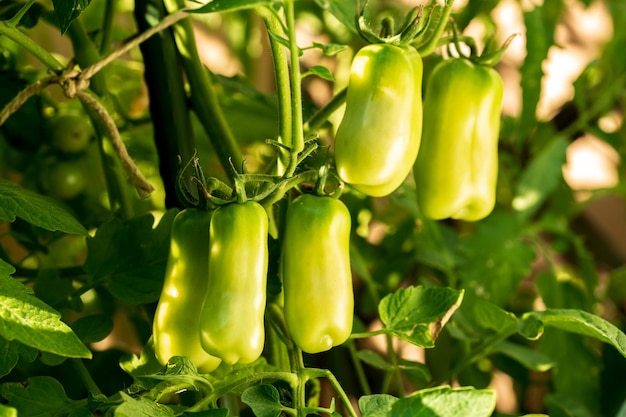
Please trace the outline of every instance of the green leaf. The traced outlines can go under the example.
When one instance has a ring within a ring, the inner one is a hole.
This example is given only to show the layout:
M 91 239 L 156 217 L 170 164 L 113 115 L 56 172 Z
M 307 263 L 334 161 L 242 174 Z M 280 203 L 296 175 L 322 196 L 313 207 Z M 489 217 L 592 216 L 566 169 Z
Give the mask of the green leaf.
M 280 398 L 278 390 L 274 386 L 267 384 L 261 384 L 249 388 L 244 391 L 240 399 L 251 408 L 256 417 L 279 417 L 285 407 L 280 402 Z
M 153 228 L 154 218 L 151 213 L 125 222 L 115 219 L 103 224 L 97 231 L 94 237 L 87 239 L 88 255 L 84 268 L 93 280 L 105 284 L 114 296 L 126 302 L 134 304 L 156 302 L 159 297 L 164 277 L 166 263 L 169 251 L 169 235 L 171 228 L 171 223 L 177 211 L 170 210 L 162 217 L 157 226 Z
M 420 347 L 433 347 L 436 338 L 451 316 L 461 303 L 463 296 L 463 291 L 449 288 L 427 288 L 410 286 L 412 287 L 402 288 L 384 297 L 379 304 L 379 315 L 388 332 Z
M 476 390 L 472 388 L 467 388 L 453 389 L 449 387 L 438 387 L 419 391 L 410 396 L 399 400 L 393 404 L 391 417 L 490 417 L 495 408 L 496 400 L 496 395 L 494 391 L 490 390 Z
M 0 404 L 0 417 L 18 417 L 18 414 L 16 409 L 12 407 L 10 407 Z
M 375 394 L 373 395 L 362 396 L 358 401 L 358 406 L 362 417 L 386 417 L 390 416 L 393 405 L 398 401 L 398 398 L 387 394 Z
M 417 219 L 418 231 L 415 235 L 414 248 L 414 254 L 417 261 L 452 275 L 456 264 L 456 260 L 452 250 L 457 245 L 457 235 L 450 227 L 441 222 L 432 220 L 423 216 L 417 204 L 417 199 L 415 187 L 401 187 L 397 192 L 393 193 L 390 197 L 397 205 L 408 210 L 413 218 Z
M 273 3 L 273 0 L 213 0 L 201 7 L 196 9 L 189 10 L 190 13 L 202 13 L 227 12 L 254 8 L 256 7 L 269 5 Z
M 470 317 L 472 317 L 474 322 L 483 328 L 495 331 L 499 334 L 511 333 L 515 333 L 518 327 L 518 321 L 514 314 L 504 310 L 491 302 L 476 297 L 468 297 L 465 304 L 462 309 L 464 313 L 468 313 Z
M 228 386 L 234 382 L 246 379 L 248 377 L 256 376 L 261 372 L 272 372 L 278 369 L 272 365 L 268 364 L 266 359 L 262 356 L 258 359 L 250 364 L 239 364 L 229 365 L 222 363 L 217 369 L 206 375 L 203 375 L 203 380 L 208 380 L 214 390 L 219 390 L 221 387 Z M 231 387 L 230 391 L 232 394 L 241 395 L 244 391 L 241 389 Z
M 20 343 L 16 341 L 10 341 L 0 336 L 0 378 L 6 375 L 17 365 L 19 358 L 19 351 Z
M 357 1 L 355 0 L 338 1 L 334 0 L 315 0 L 319 7 L 329 12 L 347 28 L 351 30 L 352 32 L 357 33 L 355 23 L 355 19 L 357 12 Z
M 505 212 L 495 211 L 489 217 L 475 225 L 474 233 L 461 240 L 458 250 L 462 257 L 459 261 L 458 269 L 465 288 L 483 298 L 501 307 L 506 305 L 517 289 L 520 281 L 530 273 L 535 254 L 533 246 L 525 240 L 522 227 L 515 217 Z
M 119 392 L 123 401 L 115 410 L 113 414 L 114 417 L 171 417 L 175 415 L 172 409 L 164 405 L 159 404 L 143 397 L 134 398 L 123 392 Z
M 66 357 L 91 358 L 92 354 L 65 323 L 60 320 L 61 314 L 32 295 L 32 290 L 7 275 L 0 274 L 0 335 L 9 341 L 14 340 L 43 351 Z
M 206 380 L 198 374 L 197 369 L 189 358 L 175 356 L 164 366 L 156 373 L 144 375 L 135 375 L 135 385 L 128 391 L 133 392 L 138 392 L 144 390 L 150 390 L 157 392 L 163 390 L 172 385 L 179 385 L 188 389 L 198 391 L 202 385 L 206 385 Z
M 515 194 L 512 204 L 514 209 L 518 211 L 519 216 L 521 220 L 525 220 L 532 216 L 546 199 L 558 186 L 562 180 L 562 167 L 566 160 L 566 150 L 569 144 L 567 138 L 561 136 L 557 136 L 550 141 L 534 158 L 524 171 L 516 187 Z
M 33 362 L 37 357 L 40 351 L 24 345 L 16 340 L 10 341 L 0 336 L 0 377 L 7 375 L 17 364 L 20 359 L 26 362 Z
M 85 228 L 68 212 L 56 204 L 53 200 L 20 187 L 12 182 L 6 180 L 0 179 L 0 220 L 12 222 L 18 217 L 35 226 L 51 231 L 60 231 L 66 233 L 77 234 L 86 236 L 88 234 Z
M 494 353 L 500 353 L 518 362 L 528 369 L 540 372 L 545 372 L 553 368 L 556 364 L 556 362 L 546 355 L 536 350 L 517 344 L 506 341 L 502 341 L 493 348 Z
M 427 386 L 430 381 L 431 383 L 432 377 L 429 367 L 424 364 L 420 362 L 412 361 L 400 358 L 398 361 L 398 367 L 404 376 L 413 384 L 418 387 Z
M 140 356 L 133 354 L 129 354 L 120 359 L 120 366 L 128 375 L 137 376 L 148 375 L 157 373 L 163 366 L 158 361 L 155 354 L 153 340 L 151 337 L 143 348 Z
M 35 295 L 47 304 L 57 309 L 60 309 L 66 306 L 68 302 L 70 294 L 75 291 L 75 289 L 72 284 L 72 280 L 66 278 L 60 275 L 58 269 L 47 268 L 43 268 L 38 271 L 34 287 L 33 287 Z
M 592 337 L 609 344 L 616 348 L 626 358 L 626 335 L 615 326 L 602 318 L 585 311 L 576 309 L 549 309 L 544 311 L 536 311 L 523 314 L 522 321 L 539 321 L 545 326 L 558 328 L 570 332 Z M 538 337 L 542 332 L 538 330 Z
M 54 378 L 47 376 L 36 376 L 30 378 L 24 382 L 11 382 L 0 385 L 0 395 L 8 401 L 8 405 L 17 409 L 20 416 L 55 417 L 68 414 L 75 409 L 80 407 L 80 402 L 72 400 L 68 398 L 62 385 Z
M 81 341 L 86 344 L 97 342 L 102 340 L 110 334 L 113 328 L 113 321 L 109 316 L 102 314 L 96 314 L 79 318 L 79 319 L 72 324 L 72 328 Z
M 86 8 L 90 4 L 91 0 L 53 0 L 54 10 L 60 25 L 61 33 L 65 33 L 71 24 Z
M 323 66 L 313 66 L 306 72 L 301 75 L 302 78 L 304 78 L 311 75 L 315 75 L 323 79 L 330 81 L 334 81 L 334 78 L 332 74 L 329 69 Z
M 393 370 L 393 365 L 388 362 L 379 354 L 373 351 L 364 349 L 357 351 L 357 358 L 367 364 L 377 369 L 388 371 Z
M 321 49 L 324 55 L 329 56 L 333 56 L 341 52 L 347 48 L 347 46 L 346 45 L 336 44 L 334 43 L 324 44 L 317 42 L 313 42 L 312 47 L 312 48 L 316 48 Z
M 549 49 L 554 43 L 554 35 L 556 26 L 563 11 L 563 0 L 554 0 L 535 7 L 524 13 L 524 21 L 526 28 L 526 47 L 527 53 L 521 68 L 522 109 L 517 129 L 520 139 L 524 140 L 536 124 L 536 110 L 541 94 L 541 81 L 543 77 L 543 63 L 547 58 Z

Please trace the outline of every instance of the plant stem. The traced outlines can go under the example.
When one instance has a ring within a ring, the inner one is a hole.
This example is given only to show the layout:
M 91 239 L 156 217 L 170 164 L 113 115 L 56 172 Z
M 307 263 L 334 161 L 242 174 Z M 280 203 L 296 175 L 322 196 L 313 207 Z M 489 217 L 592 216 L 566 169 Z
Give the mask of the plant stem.
M 290 88 L 290 77 L 287 52 L 283 45 L 272 36 L 268 36 L 273 58 L 278 101 L 279 119 L 279 142 L 289 147 L 292 145 L 292 110 Z M 259 8 L 255 11 L 264 21 L 268 33 L 273 33 L 277 35 L 282 35 L 284 31 L 282 23 L 276 13 L 267 8 Z M 276 168 L 276 175 L 283 175 L 286 165 L 286 154 L 283 149 L 279 149 L 279 162 Z
M 18 29 L 12 26 L 6 21 L 0 21 L 0 35 L 4 35 L 18 44 L 29 52 L 45 65 L 48 69 L 57 74 L 60 74 L 64 69 L 64 65 L 56 59 L 56 58 Z
M 357 415 L 348 396 L 335 376 L 329 369 L 308 368 L 305 370 L 309 377 L 309 378 L 316 377 L 323 377 L 327 379 L 343 403 L 349 413 L 350 417 L 357 417 Z
M 204 128 L 224 170 L 231 180 L 234 180 L 234 173 L 231 168 L 231 164 L 237 167 L 241 167 L 243 163 L 243 157 L 222 110 L 218 99 L 218 95 L 208 70 L 201 61 L 198 52 L 192 25 L 190 20 L 187 18 L 180 21 L 173 27 L 176 42 L 188 80 L 191 92 L 190 97 L 195 112 Z M 184 7 L 184 0 L 165 0 L 166 7 L 171 14 Z
M 349 350 L 354 369 L 357 375 L 357 378 L 364 395 L 369 395 L 372 393 L 371 388 L 367 379 L 362 363 L 357 356 L 357 350 L 356 345 L 354 340 L 349 340 L 345 343 Z
M 367 332 L 356 333 L 352 333 L 350 336 L 351 339 L 357 339 L 366 338 L 387 333 L 388 332 L 384 329 L 379 329 L 379 330 Z
M 7 22 L 10 26 L 15 27 L 17 26 L 23 17 L 28 11 L 32 5 L 37 1 L 35 0 L 30 0 L 25 4 L 24 4 L 18 12 L 10 19 Z
M 297 156 L 304 148 L 303 116 L 302 109 L 301 74 L 299 64 L 299 50 L 296 40 L 295 15 L 295 9 L 294 4 L 296 0 L 288 0 L 284 3 L 289 42 L 289 46 L 291 69 L 291 95 L 292 125 L 292 133 L 291 156 L 287 170 L 287 175 L 292 176 L 297 166 Z
M 173 33 L 170 29 L 166 29 L 158 36 L 154 36 L 141 44 L 140 48 L 145 66 L 144 76 L 150 100 L 149 105 L 153 123 L 153 138 L 159 158 L 159 169 L 165 192 L 165 208 L 184 206 L 177 196 L 176 187 L 187 187 L 193 189 L 189 173 L 186 169 L 181 180 L 182 184 L 177 184 L 178 176 L 181 166 L 179 160 L 185 163 L 193 157 L 196 147 L 194 133 L 189 112 L 182 71 Z M 144 31 L 152 27 L 151 20 L 156 14 L 160 19 L 166 12 L 162 0 L 135 0 L 134 16 L 139 30 Z
M 240 391 L 261 381 L 281 380 L 286 382 L 295 389 L 297 382 L 297 376 L 290 372 L 282 372 L 260 372 L 250 376 L 245 376 L 228 385 L 223 386 L 219 389 L 214 390 L 201 400 L 187 410 L 188 412 L 192 412 L 204 410 L 211 404 L 215 404 L 218 399 L 227 394 L 236 390 Z
M 78 374 L 79 378 L 83 383 L 92 397 L 102 396 L 104 395 L 99 388 L 95 382 L 93 378 L 87 369 L 82 359 L 75 358 L 71 358 L 70 361 L 74 368 Z
M 321 108 L 306 121 L 304 127 L 305 134 L 313 132 L 321 128 L 322 126 L 336 110 L 344 104 L 347 96 L 347 88 L 344 88 L 336 93 L 330 101 L 325 106 Z
M 384 387 L 383 392 L 388 392 L 391 381 L 395 378 L 398 386 L 397 388 L 400 395 L 402 398 L 404 395 L 404 390 L 402 382 L 401 373 L 398 366 L 398 358 L 395 350 L 393 346 L 393 339 L 391 335 L 387 333 L 386 337 L 387 351 L 387 355 L 389 363 L 393 366 L 393 371 L 389 372 L 385 375 L 385 379 L 383 385 Z
M 113 20 L 115 9 L 115 0 L 106 0 L 105 11 L 103 16 L 102 31 L 102 37 L 100 41 L 99 51 L 101 55 L 105 55 L 109 52 L 111 43 L 112 29 Z

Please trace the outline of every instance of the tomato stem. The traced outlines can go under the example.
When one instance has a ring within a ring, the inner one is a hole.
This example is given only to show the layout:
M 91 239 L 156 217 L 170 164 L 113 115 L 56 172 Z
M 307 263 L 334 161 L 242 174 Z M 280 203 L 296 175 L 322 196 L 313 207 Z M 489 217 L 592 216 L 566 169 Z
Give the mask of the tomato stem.
M 291 156 L 287 170 L 287 176 L 293 175 L 297 166 L 297 156 L 304 148 L 303 116 L 302 109 L 301 74 L 299 63 L 299 57 L 300 51 L 297 45 L 295 22 L 295 8 L 294 6 L 295 0 L 287 0 L 285 3 L 285 11 L 289 42 L 289 46 L 291 70 L 291 99 L 292 121 L 292 133 L 293 137 L 291 147 Z
M 287 148 L 291 147 L 292 139 L 292 108 L 290 90 L 290 78 L 287 52 L 283 45 L 273 36 L 268 36 L 272 53 L 274 64 L 275 77 L 278 101 L 279 118 L 279 136 L 278 141 Z M 255 11 L 264 21 L 268 33 L 280 34 L 284 32 L 284 27 L 276 13 L 270 8 L 259 8 Z M 278 149 L 279 154 L 278 163 L 276 169 L 276 174 L 280 175 L 284 174 L 286 163 L 286 153 L 284 149 Z
M 48 69 L 57 74 L 60 74 L 64 69 L 64 65 L 60 62 L 51 54 L 17 28 L 12 26 L 6 21 L 0 21 L 0 35 L 4 35 L 18 44 L 29 52 L 45 65 Z
M 6 22 L 11 26 L 14 27 L 18 27 L 17 26 L 23 17 L 28 11 L 32 5 L 37 1 L 35 0 L 28 0 L 28 2 L 22 6 L 18 12 L 10 19 Z
M 329 102 L 315 113 L 305 122 L 304 129 L 307 134 L 315 131 L 321 128 L 325 122 L 327 122 L 330 116 L 336 111 L 345 103 L 347 94 L 347 88 L 338 91 Z

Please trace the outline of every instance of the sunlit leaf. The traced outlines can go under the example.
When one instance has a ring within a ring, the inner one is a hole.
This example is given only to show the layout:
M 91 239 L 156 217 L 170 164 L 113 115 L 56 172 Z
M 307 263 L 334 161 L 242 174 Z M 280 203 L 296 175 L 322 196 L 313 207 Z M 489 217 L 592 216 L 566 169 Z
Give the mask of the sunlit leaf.
M 491 416 L 495 408 L 496 402 L 496 395 L 495 391 L 489 390 L 477 390 L 473 388 L 467 388 L 453 389 L 449 387 L 438 387 L 419 391 L 410 396 L 399 400 L 393 404 L 392 409 L 391 417 L 487 417 Z

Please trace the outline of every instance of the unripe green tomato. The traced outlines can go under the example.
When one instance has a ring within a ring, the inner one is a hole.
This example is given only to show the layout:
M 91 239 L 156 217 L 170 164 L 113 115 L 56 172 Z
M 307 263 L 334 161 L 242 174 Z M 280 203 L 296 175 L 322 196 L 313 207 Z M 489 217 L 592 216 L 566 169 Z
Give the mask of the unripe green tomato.
M 227 364 L 242 363 L 249 363 L 259 358 L 263 351 L 265 338 L 264 319 L 266 300 L 268 257 L 268 218 L 263 206 L 253 201 L 242 203 L 234 203 L 219 207 L 213 214 L 210 227 L 210 249 L 208 265 L 209 275 L 208 287 L 200 316 L 199 326 L 202 346 L 206 352 L 220 358 Z
M 498 73 L 490 67 L 477 65 L 466 59 L 453 58 L 440 62 L 430 74 L 424 99 L 424 129 L 421 147 L 414 165 L 414 174 L 418 203 L 424 215 L 433 219 L 450 218 L 475 221 L 485 217 L 494 209 L 498 168 L 498 145 L 503 89 L 503 83 Z
M 40 177 L 41 185 L 48 195 L 59 199 L 68 200 L 73 199 L 83 192 L 86 186 L 85 176 L 79 164 L 75 161 L 58 161 L 44 167 L 40 173 Z
M 349 247 L 351 220 L 349 211 L 340 200 L 330 197 L 305 194 L 293 200 L 288 209 L 282 247 L 281 268 L 284 290 L 284 307 L 286 323 L 293 341 L 303 352 L 314 353 L 326 351 L 345 342 L 351 334 L 353 319 L 354 299 L 350 264 Z
M 199 318 L 208 282 L 209 232 L 211 211 L 188 208 L 178 213 L 174 219 L 172 226 L 169 251 L 164 282 L 153 323 L 153 337 L 155 353 L 160 363 L 164 365 L 174 356 L 186 356 L 194 363 L 200 372 L 205 373 L 213 371 L 222 361 L 218 358 L 210 355 L 202 349 L 199 334 Z
M 90 125 L 86 117 L 70 113 L 58 115 L 53 121 L 51 128 L 51 143 L 53 147 L 65 153 L 73 154 L 82 152 L 86 150 L 90 142 L 93 133 Z
M 345 112 L 335 138 L 335 160 L 338 173 L 341 179 L 356 189 L 368 195 L 378 197 L 387 195 L 396 190 L 404 181 L 410 172 L 420 147 L 422 124 L 422 76 L 423 66 L 421 58 L 417 51 L 409 46 L 403 47 L 386 44 L 371 44 L 361 49 L 355 56 L 352 64 L 347 91 Z

